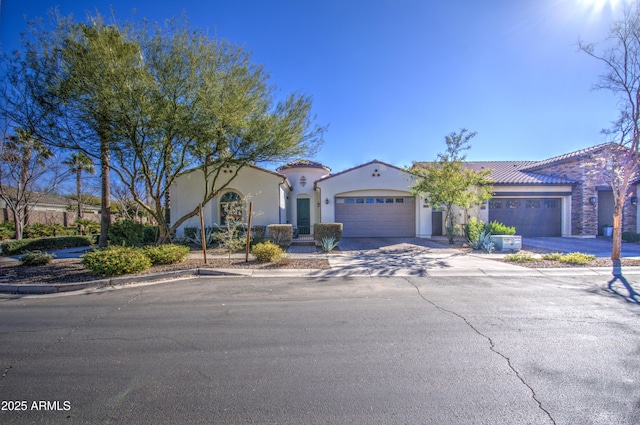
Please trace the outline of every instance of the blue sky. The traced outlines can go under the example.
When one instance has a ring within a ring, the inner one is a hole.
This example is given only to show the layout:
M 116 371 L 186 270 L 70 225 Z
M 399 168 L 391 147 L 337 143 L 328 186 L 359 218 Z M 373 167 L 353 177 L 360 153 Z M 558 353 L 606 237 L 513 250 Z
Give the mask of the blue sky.
M 590 0 L 454 0 L 442 1 L 416 0 L 213 0 L 80 1 L 74 0 L 0 0 L 0 45 L 4 51 L 18 48 L 19 34 L 26 28 L 25 18 L 43 17 L 55 5 L 62 14 L 84 19 L 87 11 L 108 14 L 111 5 L 119 19 L 140 18 L 159 21 L 185 13 L 192 27 L 203 29 L 252 51 L 253 62 L 262 64 L 283 93 L 298 91 L 312 96 L 318 124 L 330 125 L 322 148 L 315 159 L 338 171 L 376 159 L 406 167 L 413 161 L 432 161 L 445 146 L 444 136 L 463 127 L 476 132 L 467 160 L 540 160 L 604 142 L 601 132 L 617 115 L 616 99 L 608 92 L 590 90 L 603 69 L 598 62 L 577 51 L 577 40 L 599 41 L 605 38 L 611 24 L 621 15 L 623 0 L 611 1 L 601 7 Z

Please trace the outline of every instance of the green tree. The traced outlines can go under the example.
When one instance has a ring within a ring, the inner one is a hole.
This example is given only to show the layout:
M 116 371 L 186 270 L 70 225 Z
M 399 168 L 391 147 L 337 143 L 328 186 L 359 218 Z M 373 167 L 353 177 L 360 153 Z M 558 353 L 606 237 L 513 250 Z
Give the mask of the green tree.
M 84 171 L 90 174 L 94 174 L 95 170 L 92 160 L 82 152 L 78 152 L 73 154 L 61 163 L 67 165 L 71 173 L 75 175 L 76 183 L 77 207 L 77 219 L 82 221 L 82 206 L 84 201 L 82 195 L 82 175 Z
M 80 151 L 100 163 L 102 179 L 102 221 L 100 244 L 106 243 L 106 230 L 110 222 L 109 209 L 110 170 L 127 186 L 134 200 L 154 218 L 160 228 L 160 240 L 166 240 L 181 223 L 198 213 L 197 208 L 169 223 L 170 187 L 178 175 L 188 169 L 196 168 L 205 175 L 202 203 L 207 203 L 223 190 L 245 165 L 269 162 L 283 162 L 295 157 L 311 155 L 321 143 L 325 128 L 313 125 L 311 97 L 297 93 L 281 96 L 262 67 L 251 63 L 249 53 L 225 41 L 210 38 L 178 21 L 170 21 L 163 26 L 146 22 L 106 25 L 100 16 L 88 18 L 87 23 L 78 23 L 59 17 L 54 31 L 33 30 L 32 42 L 25 43 L 26 52 L 12 61 L 11 71 L 22 74 L 10 85 L 17 87 L 3 111 L 17 122 L 28 121 L 48 143 Z M 35 106 L 34 112 L 22 114 L 16 93 L 25 94 Z M 232 179 L 221 170 L 234 169 Z
M 268 162 L 283 162 L 292 158 L 312 154 L 321 142 L 324 129 L 313 124 L 311 97 L 294 93 L 281 100 L 276 99 L 277 87 L 268 81 L 268 74 L 259 66 L 252 64 L 249 55 L 242 49 L 223 40 L 211 39 L 201 32 L 189 29 L 185 22 L 170 21 L 163 27 L 140 24 L 136 28 L 134 38 L 140 43 L 146 74 L 145 79 L 140 78 L 138 89 L 129 91 L 127 101 L 129 113 L 120 127 L 113 168 L 138 202 L 159 225 L 159 240 L 166 241 L 185 220 L 198 214 L 197 207 L 184 216 L 168 221 L 170 188 L 178 175 L 187 169 L 196 168 L 205 175 L 201 201 L 204 205 L 226 188 L 244 165 Z M 221 171 L 234 169 L 232 179 Z
M 52 98 L 61 100 L 63 118 L 77 120 L 76 127 L 81 126 L 90 132 L 85 140 L 72 140 L 71 147 L 79 149 L 88 156 L 97 157 L 100 163 L 101 173 L 101 232 L 98 246 L 107 246 L 108 230 L 111 222 L 110 205 L 110 179 L 112 146 L 116 141 L 120 121 L 128 114 L 127 105 L 121 101 L 130 90 L 135 90 L 136 81 L 141 63 L 141 54 L 138 44 L 129 40 L 116 25 L 106 25 L 99 15 L 89 23 L 73 24 L 69 26 L 64 25 L 61 29 L 67 31 L 66 37 L 62 38 L 61 61 L 61 70 L 51 88 Z M 87 139 L 98 142 L 92 145 L 85 143 Z
M 53 152 L 29 131 L 21 128 L 16 128 L 13 135 L 5 137 L 0 148 L 0 196 L 5 202 L 13 217 L 15 225 L 15 239 L 22 239 L 24 227 L 28 224 L 29 214 L 40 200 L 47 190 L 51 190 L 56 186 L 57 178 L 54 167 L 47 167 L 49 161 L 53 156 Z
M 433 205 L 444 205 L 446 229 L 449 243 L 454 244 L 455 228 L 455 216 L 453 210 L 454 206 L 467 209 L 475 205 L 479 205 L 491 198 L 492 187 L 488 177 L 489 171 L 477 171 L 465 168 L 464 163 L 466 156 L 463 152 L 471 148 L 469 140 L 477 134 L 463 129 L 458 133 L 453 132 L 445 138 L 447 148 L 445 152 L 438 154 L 436 161 L 429 163 L 417 163 L 408 171 L 416 177 L 416 182 L 411 188 L 412 193 L 425 197 Z
M 608 172 L 614 197 L 612 260 L 619 261 L 621 256 L 622 232 L 622 218 L 624 205 L 633 195 L 633 185 L 640 176 L 638 172 L 639 158 L 638 153 L 640 138 L 640 4 L 636 1 L 625 8 L 624 17 L 613 25 L 606 40 L 599 46 L 583 42 L 578 43 L 580 50 L 604 65 L 604 71 L 594 88 L 608 90 L 615 94 L 619 100 L 619 117 L 610 128 L 602 131 L 607 135 L 617 138 L 618 148 L 609 150 L 608 161 L 611 166 Z

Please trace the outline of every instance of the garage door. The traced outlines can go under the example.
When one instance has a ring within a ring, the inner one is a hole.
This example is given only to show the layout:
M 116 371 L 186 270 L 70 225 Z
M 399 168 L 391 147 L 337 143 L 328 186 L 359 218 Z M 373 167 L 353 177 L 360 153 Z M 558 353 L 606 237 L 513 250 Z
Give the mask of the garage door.
M 348 237 L 415 237 L 415 206 L 413 197 L 337 197 L 335 205 L 335 212 L 336 222 L 343 223 L 343 236 Z
M 509 226 L 515 226 L 518 235 L 533 237 L 548 236 L 561 236 L 561 199 L 555 198 L 499 198 L 493 199 L 489 202 L 489 221 L 497 221 Z

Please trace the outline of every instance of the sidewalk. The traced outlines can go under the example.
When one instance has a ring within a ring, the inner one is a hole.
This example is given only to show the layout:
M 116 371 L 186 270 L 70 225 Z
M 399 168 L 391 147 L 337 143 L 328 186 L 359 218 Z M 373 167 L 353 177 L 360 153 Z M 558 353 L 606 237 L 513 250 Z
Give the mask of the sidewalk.
M 432 251 L 419 251 L 409 248 L 402 248 L 389 251 L 375 250 L 334 252 L 330 254 L 305 252 L 288 253 L 289 258 L 327 258 L 330 269 L 272 269 L 200 268 L 152 274 L 132 275 L 85 282 L 49 285 L 21 285 L 3 284 L 0 279 L 0 293 L 21 294 L 36 294 L 65 292 L 116 285 L 121 285 L 197 276 L 215 277 L 226 276 L 238 276 L 258 278 L 290 277 L 315 278 L 338 277 L 371 277 L 390 276 L 421 277 L 489 277 L 520 276 L 524 277 L 547 276 L 611 276 L 613 270 L 609 267 L 587 268 L 583 267 L 535 269 L 495 260 L 502 258 L 504 254 L 490 254 L 466 253 L 453 249 L 444 248 Z M 77 258 L 85 252 L 87 248 L 73 248 L 55 252 L 56 259 Z M 18 264 L 18 257 L 0 257 L 0 265 Z M 624 275 L 640 275 L 640 267 L 624 267 Z M 202 253 L 190 253 L 190 258 L 202 259 Z M 226 255 L 208 255 L 208 258 L 227 258 Z M 233 254 L 234 258 L 244 258 L 244 254 Z

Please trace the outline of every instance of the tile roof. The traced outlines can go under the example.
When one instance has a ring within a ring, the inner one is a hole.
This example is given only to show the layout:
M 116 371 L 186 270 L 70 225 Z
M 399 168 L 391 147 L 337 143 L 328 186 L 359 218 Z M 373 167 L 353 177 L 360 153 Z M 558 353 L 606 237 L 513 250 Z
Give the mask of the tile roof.
M 590 154 L 597 151 L 602 150 L 608 147 L 620 148 L 619 144 L 611 142 L 601 144 L 575 151 L 558 156 L 550 158 L 545 160 L 532 162 L 532 164 L 528 167 L 525 168 L 529 170 L 534 170 L 553 165 L 573 160 L 582 156 Z
M 277 168 L 277 171 L 287 170 L 293 168 L 317 168 L 327 170 L 329 173 L 332 169 L 318 162 L 313 161 L 309 160 L 297 160 L 288 163 L 284 165 Z
M 482 162 L 464 162 L 465 167 L 475 170 L 491 170 L 489 177 L 496 184 L 502 184 L 517 185 L 521 184 L 532 185 L 568 185 L 577 183 L 574 180 L 528 171 L 528 169 L 539 162 L 534 161 L 486 161 Z

